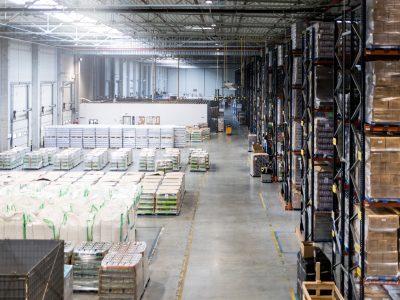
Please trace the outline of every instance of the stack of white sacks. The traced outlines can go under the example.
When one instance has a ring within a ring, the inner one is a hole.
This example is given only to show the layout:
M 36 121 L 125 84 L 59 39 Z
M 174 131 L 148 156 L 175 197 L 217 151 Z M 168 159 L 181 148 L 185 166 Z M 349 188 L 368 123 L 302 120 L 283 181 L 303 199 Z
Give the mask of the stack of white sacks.
M 111 159 L 110 161 L 111 165 L 110 169 L 116 171 L 127 170 L 129 166 L 133 163 L 133 160 L 132 149 L 128 148 L 121 148 L 111 154 Z
M 108 148 L 96 148 L 87 153 L 84 158 L 85 170 L 100 170 L 104 168 L 108 163 L 109 162 L 108 157 Z

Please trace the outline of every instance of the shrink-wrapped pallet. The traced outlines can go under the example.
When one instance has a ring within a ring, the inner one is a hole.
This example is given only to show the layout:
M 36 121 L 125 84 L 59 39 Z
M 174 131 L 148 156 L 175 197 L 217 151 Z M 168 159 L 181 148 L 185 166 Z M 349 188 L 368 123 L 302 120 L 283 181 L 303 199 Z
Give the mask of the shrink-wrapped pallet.
M 400 61 L 373 61 L 366 63 L 366 122 L 371 123 L 400 123 L 400 94 L 398 88 L 400 84 Z
M 183 126 L 175 126 L 174 129 L 174 147 L 179 148 L 184 148 L 186 145 L 186 128 Z
M 305 28 L 305 23 L 303 22 L 298 22 L 291 24 L 291 33 L 292 49 L 301 49 L 302 47 L 302 33 Z
M 109 126 L 103 126 L 97 125 L 95 130 L 96 142 L 96 148 L 109 148 L 110 146 Z
M 120 126 L 110 126 L 109 131 L 109 142 L 110 148 L 116 149 L 124 147 L 123 144 L 123 128 Z M 127 148 L 135 148 L 133 147 L 128 147 L 130 146 L 129 144 Z
M 331 168 L 324 166 L 315 166 L 314 171 L 314 201 L 316 209 L 322 211 L 331 211 L 333 208 L 333 195 L 332 191 L 333 179 L 333 172 Z
M 167 148 L 165 151 L 164 158 L 172 160 L 173 164 L 173 170 L 175 171 L 179 171 L 181 167 L 181 154 L 180 149 L 174 148 Z
M 292 154 L 292 168 L 293 166 L 292 173 L 292 184 L 299 187 L 301 185 L 301 181 L 302 171 L 301 169 L 302 157 L 299 155 Z
M 315 33 L 314 40 L 314 52 L 315 58 L 324 59 L 324 58 L 333 59 L 334 51 L 334 45 L 335 41 L 334 38 L 334 22 L 316 22 L 309 28 L 313 28 Z M 312 41 L 312 35 L 310 35 L 310 41 Z M 332 90 L 332 88 L 329 89 Z
M 313 121 L 315 122 L 314 145 L 314 151 L 316 155 L 329 156 L 333 156 L 333 145 L 332 141 L 334 132 L 333 123 L 333 119 L 330 117 L 318 117 Z
M 100 170 L 104 168 L 108 163 L 108 149 L 106 148 L 99 148 L 92 150 L 86 154 L 84 158 L 85 170 Z
M 250 165 L 250 175 L 254 177 L 260 177 L 261 175 L 261 168 L 265 167 L 267 166 L 269 161 L 269 157 L 267 153 L 253 153 L 251 154 Z
M 322 66 L 318 65 L 320 66 L 315 66 L 314 92 L 315 98 L 315 102 L 314 104 L 315 108 L 331 107 L 333 102 L 333 89 L 332 85 L 333 75 L 333 68 L 330 66 Z

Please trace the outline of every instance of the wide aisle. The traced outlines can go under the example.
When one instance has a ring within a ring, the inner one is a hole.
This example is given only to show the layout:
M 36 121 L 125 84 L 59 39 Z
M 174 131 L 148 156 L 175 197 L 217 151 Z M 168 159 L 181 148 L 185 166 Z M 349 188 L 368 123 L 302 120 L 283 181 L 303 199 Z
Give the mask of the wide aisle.
M 239 132 L 236 128 L 232 137 L 221 134 L 209 144 L 210 159 L 213 167 L 205 176 L 200 189 L 197 211 L 192 226 L 192 237 L 189 233 L 186 255 L 188 259 L 187 270 L 183 264 L 184 279 L 183 286 L 183 299 L 193 300 L 206 299 L 292 299 L 296 276 L 295 251 L 298 247 L 295 240 L 294 229 L 299 219 L 298 212 L 285 212 L 278 198 L 279 184 L 262 184 L 260 178 L 251 178 L 249 173 L 246 132 Z

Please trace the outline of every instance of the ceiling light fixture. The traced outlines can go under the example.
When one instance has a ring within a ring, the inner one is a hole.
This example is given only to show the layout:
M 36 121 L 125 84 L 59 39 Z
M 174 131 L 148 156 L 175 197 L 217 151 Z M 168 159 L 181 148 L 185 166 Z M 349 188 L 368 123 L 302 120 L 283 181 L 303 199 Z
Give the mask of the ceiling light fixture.
M 210 4 L 214 3 L 210 0 L 205 1 L 206 4 Z
M 216 27 L 216 24 L 213 24 L 210 26 L 215 27 Z

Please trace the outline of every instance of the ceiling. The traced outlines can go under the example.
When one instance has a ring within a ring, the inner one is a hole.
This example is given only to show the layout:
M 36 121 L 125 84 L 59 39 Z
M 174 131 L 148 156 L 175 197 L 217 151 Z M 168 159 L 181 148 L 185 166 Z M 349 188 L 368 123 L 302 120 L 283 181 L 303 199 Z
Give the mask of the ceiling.
M 28 0 L 1 0 L 0 15 L 0 36 L 73 49 L 80 53 L 92 54 L 153 55 L 171 56 L 176 55 L 185 56 L 206 55 L 215 56 L 224 52 L 231 56 L 238 56 L 243 54 L 254 55 L 267 44 L 278 42 L 290 36 L 290 24 L 298 21 L 311 20 L 324 14 L 329 6 L 339 1 L 325 0 L 266 0 L 262 1 L 196 0 Z

